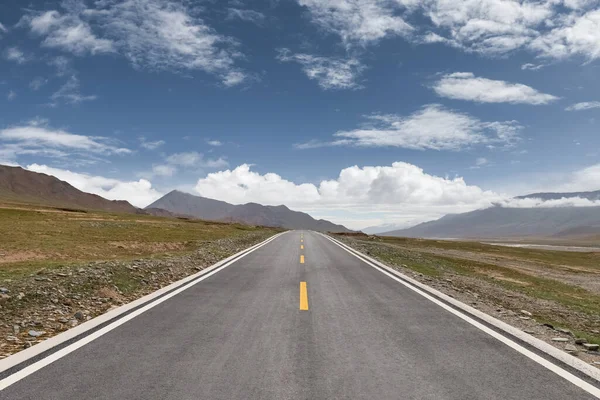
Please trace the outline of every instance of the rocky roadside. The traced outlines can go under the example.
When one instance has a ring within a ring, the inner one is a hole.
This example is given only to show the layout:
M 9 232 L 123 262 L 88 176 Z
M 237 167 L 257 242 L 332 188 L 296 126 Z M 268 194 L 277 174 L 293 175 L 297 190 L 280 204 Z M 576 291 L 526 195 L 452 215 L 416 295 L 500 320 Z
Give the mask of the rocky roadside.
M 16 279 L 6 279 L 0 283 L 0 359 L 7 357 L 121 305 L 125 304 L 208 267 L 225 258 L 262 241 L 274 234 L 273 230 L 266 230 L 246 233 L 240 236 L 199 243 L 198 249 L 192 253 L 126 261 L 99 261 L 76 266 L 66 266 L 49 270 L 41 269 L 34 274 Z
M 586 339 L 577 337 L 572 331 L 566 328 L 583 330 L 595 335 L 600 334 L 600 315 L 594 321 L 587 316 L 550 301 L 530 297 L 522 293 L 508 290 L 503 287 L 472 277 L 446 273 L 438 278 L 427 276 L 409 269 L 405 264 L 396 265 L 386 262 L 384 263 L 390 267 L 414 279 L 519 329 L 552 345 L 557 348 L 577 357 L 594 366 L 600 368 L 600 353 L 598 344 L 588 344 Z M 357 250 L 377 259 L 372 247 L 379 245 L 344 237 L 336 238 Z M 561 319 L 567 321 L 566 327 L 554 326 L 550 324 L 536 321 L 535 315 L 555 315 Z

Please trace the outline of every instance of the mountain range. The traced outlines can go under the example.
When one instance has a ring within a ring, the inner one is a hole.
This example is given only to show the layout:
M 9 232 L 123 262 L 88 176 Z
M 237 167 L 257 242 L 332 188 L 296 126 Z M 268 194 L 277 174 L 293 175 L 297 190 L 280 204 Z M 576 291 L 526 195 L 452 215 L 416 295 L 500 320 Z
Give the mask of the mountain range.
M 291 210 L 284 205 L 274 206 L 265 206 L 255 203 L 249 203 L 241 205 L 234 205 L 226 202 L 189 194 L 178 191 L 172 191 L 148 206 L 147 208 L 162 209 L 178 215 L 185 215 L 207 220 L 243 222 L 247 224 L 280 227 L 288 229 L 304 229 L 333 232 L 352 232 L 342 225 L 337 225 L 325 220 L 316 220 L 306 213 Z
M 421 237 L 426 238 L 500 238 L 523 237 L 573 238 L 600 234 L 600 207 L 572 207 L 508 208 L 496 206 L 490 208 L 458 214 L 449 214 L 437 220 L 419 224 L 410 228 L 380 233 L 386 236 Z M 545 193 L 547 199 L 570 197 L 577 197 L 567 193 Z
M 108 200 L 100 196 L 84 192 L 63 181 L 46 174 L 29 171 L 19 167 L 0 165 L 0 201 L 24 203 L 57 207 L 97 210 L 124 213 L 138 213 L 166 217 L 177 217 L 184 216 L 202 219 L 279 227 L 290 229 L 307 229 L 319 231 L 342 232 L 352 232 L 343 226 L 334 224 L 325 220 L 316 220 L 308 214 L 291 210 L 285 206 L 265 206 L 254 203 L 234 205 L 221 201 L 205 198 L 175 191 L 169 193 L 143 210 L 135 207 L 126 201 L 118 200 Z

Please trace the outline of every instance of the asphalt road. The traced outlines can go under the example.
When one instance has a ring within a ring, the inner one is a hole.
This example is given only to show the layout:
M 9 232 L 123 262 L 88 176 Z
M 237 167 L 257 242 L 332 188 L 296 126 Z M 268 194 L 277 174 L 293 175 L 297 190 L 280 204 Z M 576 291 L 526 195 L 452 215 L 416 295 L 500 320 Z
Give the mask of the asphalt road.
M 221 271 L 14 384 L 0 393 L 0 399 L 281 399 L 545 399 L 590 399 L 595 397 L 359 260 L 318 234 L 307 232 L 294 231 L 283 235 Z M 306 297 L 302 300 L 301 282 L 306 282 Z

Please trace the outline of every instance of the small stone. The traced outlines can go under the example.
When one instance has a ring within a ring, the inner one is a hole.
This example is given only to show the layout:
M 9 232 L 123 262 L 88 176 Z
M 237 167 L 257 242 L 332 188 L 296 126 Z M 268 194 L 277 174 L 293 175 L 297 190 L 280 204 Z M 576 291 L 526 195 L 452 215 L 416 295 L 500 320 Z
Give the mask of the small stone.
M 84 319 L 85 318 L 83 313 L 82 311 L 78 311 L 74 314 L 74 318 L 80 321 Z
M 28 332 L 29 336 L 36 337 L 42 336 L 45 332 L 43 331 L 29 330 Z
M 12 342 L 17 342 L 19 341 L 17 337 L 13 336 L 8 336 L 7 335 L 6 340 Z
M 575 346 L 571 344 L 567 344 L 565 347 L 565 351 L 569 352 L 570 353 L 574 353 L 578 352 L 578 348 Z
M 524 310 L 519 311 L 522 313 L 520 314 L 524 314 L 523 315 L 531 317 L 532 315 L 532 313 L 528 311 Z
M 13 324 L 13 333 L 15 334 L 19 334 L 20 332 L 20 326 L 15 324 L 14 326 Z
M 63 317 L 64 318 L 60 318 L 59 317 L 58 322 L 63 323 L 63 324 L 68 322 L 69 321 L 68 319 Z
M 575 341 L 575 343 L 579 345 L 583 345 L 583 344 L 587 343 L 587 340 L 584 338 L 577 338 Z
M 556 337 L 557 338 L 552 338 L 552 341 L 559 342 L 567 342 L 570 340 L 566 338 Z
M 600 345 L 597 344 L 585 343 L 582 346 L 588 350 L 593 351 L 598 351 L 598 350 L 600 347 Z
M 0 289 L 0 293 L 7 293 L 10 291 L 6 288 L 2 287 Z
M 527 316 L 520 316 L 518 317 L 522 320 L 530 320 L 531 318 Z
M 556 331 L 572 336 L 574 336 L 574 334 L 569 330 L 562 328 L 556 328 Z
M 25 296 L 26 295 L 22 292 L 20 292 L 17 296 L 17 300 L 22 300 Z
M 77 326 L 79 322 L 75 319 L 71 319 L 68 324 L 69 324 L 69 326 L 73 327 Z

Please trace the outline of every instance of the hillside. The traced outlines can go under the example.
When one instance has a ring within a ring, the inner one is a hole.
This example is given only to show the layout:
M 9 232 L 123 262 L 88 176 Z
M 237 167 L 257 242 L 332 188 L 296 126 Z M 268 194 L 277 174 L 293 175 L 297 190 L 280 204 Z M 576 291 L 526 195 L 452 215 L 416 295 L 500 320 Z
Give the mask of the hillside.
M 247 224 L 280 227 L 288 229 L 307 229 L 319 231 L 340 232 L 350 232 L 350 230 L 341 225 L 337 225 L 325 220 L 316 220 L 306 213 L 294 211 L 285 206 L 265 206 L 254 203 L 249 203 L 241 205 L 235 205 L 225 202 L 193 195 L 177 191 L 172 191 L 146 208 L 159 208 L 180 215 L 187 215 L 202 219 L 219 221 L 242 222 Z
M 565 207 L 543 208 L 513 208 L 494 207 L 486 209 L 473 211 L 461 214 L 453 214 L 447 215 L 437 220 L 420 224 L 411 228 L 386 232 L 381 235 L 389 236 L 455 238 L 481 238 L 522 237 L 528 236 L 563 237 L 587 234 L 600 233 L 600 207 Z
M 124 213 L 137 213 L 138 209 L 126 201 L 111 201 L 100 196 L 83 192 L 77 189 L 68 183 L 51 176 L 26 170 L 22 168 L 0 165 L 0 200 L 35 204 L 87 209 Z

